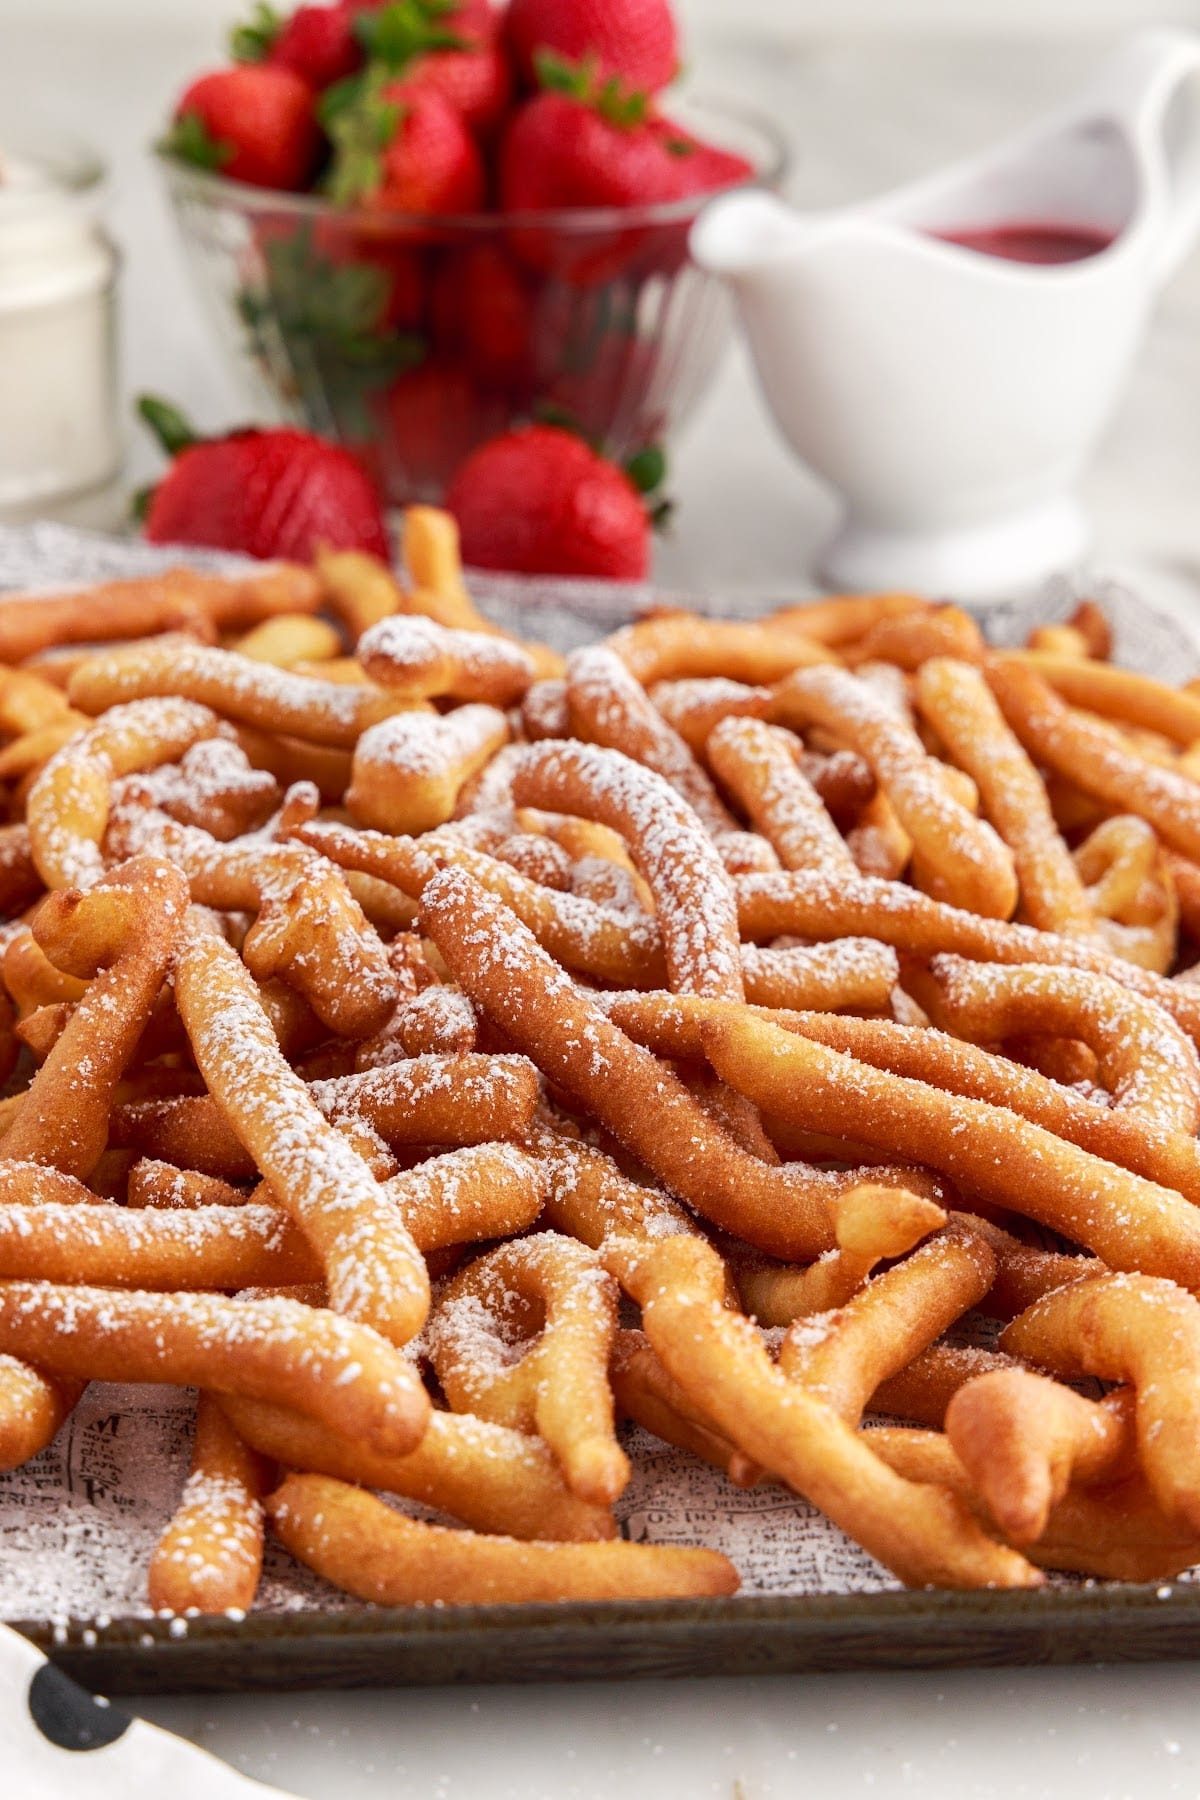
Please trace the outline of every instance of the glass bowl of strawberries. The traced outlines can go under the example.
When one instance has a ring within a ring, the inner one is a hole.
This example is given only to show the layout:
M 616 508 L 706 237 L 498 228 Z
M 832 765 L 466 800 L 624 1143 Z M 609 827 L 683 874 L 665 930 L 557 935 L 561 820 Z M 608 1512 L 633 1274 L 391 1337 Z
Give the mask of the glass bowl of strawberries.
M 680 63 L 670 0 L 439 0 L 323 0 L 281 16 L 265 4 L 232 36 L 234 63 L 196 79 L 181 96 L 159 150 L 171 200 L 208 306 L 260 417 L 306 424 L 356 452 L 390 504 L 441 500 L 467 454 L 517 424 L 542 421 L 573 428 L 647 484 L 661 474 L 663 445 L 704 391 L 730 328 L 727 294 L 688 257 L 689 227 L 711 194 L 740 182 L 780 183 L 785 153 L 772 127 L 732 106 L 663 96 Z

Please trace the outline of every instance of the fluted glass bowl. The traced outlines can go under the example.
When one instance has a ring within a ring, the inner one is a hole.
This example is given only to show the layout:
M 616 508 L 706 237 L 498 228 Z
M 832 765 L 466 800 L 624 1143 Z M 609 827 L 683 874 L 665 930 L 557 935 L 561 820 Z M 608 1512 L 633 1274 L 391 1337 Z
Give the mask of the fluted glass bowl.
M 281 194 L 235 182 L 161 156 L 167 188 L 202 293 L 257 419 L 303 423 L 356 451 L 391 504 L 438 500 L 467 452 L 512 424 L 538 418 L 576 427 L 620 462 L 665 443 L 704 391 L 728 335 L 732 310 L 724 287 L 689 260 L 688 233 L 707 196 L 633 209 L 429 216 L 338 208 L 319 196 Z M 769 125 L 730 105 L 689 101 L 673 109 L 685 127 L 750 159 L 760 183 L 777 186 L 785 169 L 783 143 Z

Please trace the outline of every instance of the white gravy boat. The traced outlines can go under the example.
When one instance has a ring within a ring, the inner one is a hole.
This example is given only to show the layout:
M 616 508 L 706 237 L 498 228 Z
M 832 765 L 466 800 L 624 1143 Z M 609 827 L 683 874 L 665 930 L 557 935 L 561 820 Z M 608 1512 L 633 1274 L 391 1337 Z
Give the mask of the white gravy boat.
M 852 589 L 903 586 L 971 598 L 1024 586 L 1079 559 L 1090 532 L 1073 490 L 1122 390 L 1156 294 L 1200 230 L 1200 34 L 1160 28 L 1135 35 L 1113 55 L 1084 94 L 1000 147 L 878 199 L 838 211 L 801 214 L 760 190 L 743 190 L 712 201 L 692 230 L 692 251 L 700 265 L 727 278 L 735 291 L 764 394 L 778 424 L 797 454 L 844 496 L 846 517 L 821 559 L 822 575 Z M 1092 252 L 1047 265 L 962 247 L 934 234 L 1041 225 L 1093 236 Z

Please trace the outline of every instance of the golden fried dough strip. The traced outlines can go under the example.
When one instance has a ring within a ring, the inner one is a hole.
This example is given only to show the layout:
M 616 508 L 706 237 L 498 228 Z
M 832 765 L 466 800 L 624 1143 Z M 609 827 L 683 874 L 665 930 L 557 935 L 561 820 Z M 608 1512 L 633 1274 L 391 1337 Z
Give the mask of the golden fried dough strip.
M 28 795 L 28 819 L 32 858 L 47 887 L 89 886 L 104 874 L 104 862 L 100 848 L 108 822 L 114 781 L 119 777 L 175 761 L 189 746 L 223 729 L 216 713 L 188 701 L 166 698 L 113 707 L 105 716 L 65 745 L 38 776 Z
M 649 690 L 649 698 L 666 721 L 684 741 L 696 757 L 703 757 L 712 731 L 725 719 L 731 717 L 761 718 L 767 712 L 771 699 L 771 688 L 763 686 L 754 687 L 722 677 L 698 677 L 656 682 Z M 533 736 L 567 736 L 567 722 L 564 718 L 559 730 L 527 734 Z M 874 781 L 868 779 L 868 792 Z
M 82 1395 L 85 1382 L 64 1376 L 50 1375 L 11 1355 L 0 1353 L 0 1471 L 18 1468 L 50 1444 Z
M 908 1157 L 961 1182 L 968 1191 L 1033 1218 L 1093 1250 L 1115 1269 L 1138 1269 L 1200 1288 L 1200 1216 L 1180 1195 L 1088 1153 L 1008 1111 L 879 1070 L 765 1022 L 740 1009 L 729 1008 L 703 1025 L 704 1046 L 718 1073 L 768 1112 L 779 1112 L 812 1129 L 845 1131 L 892 1156 Z
M 1029 753 L 1042 765 L 1062 775 L 1115 811 L 1134 813 L 1152 825 L 1165 844 L 1192 859 L 1200 855 L 1200 785 L 1190 776 L 1153 762 L 1114 736 L 1111 728 L 1071 709 L 1037 673 L 1017 663 L 993 661 L 986 675 L 1008 722 Z
M 321 598 L 312 572 L 295 565 L 280 564 L 260 572 L 234 577 L 210 575 L 188 568 L 173 568 L 160 575 L 107 583 L 63 595 L 8 595 L 0 600 L 0 662 L 16 663 L 48 647 L 152 635 L 198 617 L 223 627 L 247 626 L 278 611 L 315 611 Z
M 691 1399 L 666 1371 L 643 1331 L 619 1330 L 616 1336 L 609 1372 L 616 1411 L 669 1444 L 689 1452 L 723 1470 L 734 1486 L 754 1487 L 764 1472 L 702 1416 Z
M 799 1321 L 785 1334 L 778 1358 L 779 1370 L 829 1407 L 848 1424 L 857 1425 L 869 1398 L 880 1383 L 899 1372 L 987 1294 L 996 1273 L 995 1258 L 985 1242 L 959 1214 L 951 1224 L 895 1265 L 874 1278 L 834 1313 Z
M 221 717 L 269 732 L 295 736 L 322 745 L 350 748 L 367 728 L 404 709 L 408 703 L 375 687 L 342 684 L 293 674 L 237 654 L 205 645 L 177 645 L 163 649 L 152 644 L 95 656 L 75 671 L 68 688 L 70 703 L 94 715 L 121 703 L 153 696 L 177 696 L 209 707 Z
M 836 662 L 836 656 L 798 627 L 787 629 L 782 620 L 745 622 L 699 618 L 691 612 L 666 613 L 623 627 L 604 641 L 644 688 L 666 679 L 720 676 L 754 684 L 775 682 L 800 666 Z
M 197 1062 L 215 1098 L 272 1188 L 278 1202 L 305 1234 L 320 1257 L 335 1309 L 379 1328 L 395 1342 L 404 1343 L 422 1326 L 429 1304 L 428 1278 L 422 1258 L 395 1208 L 390 1205 L 366 1163 L 322 1115 L 306 1087 L 282 1057 L 252 979 L 231 947 L 191 918 L 175 963 L 176 1001 Z
M 439 1298 L 427 1331 L 430 1359 L 450 1406 L 516 1429 L 539 1433 L 555 1452 L 571 1491 L 599 1505 L 613 1502 L 629 1482 L 630 1466 L 615 1438 L 612 1395 L 606 1374 L 617 1322 L 618 1289 L 592 1250 L 573 1239 L 545 1230 L 519 1242 L 500 1245 L 457 1273 Z
M 577 895 L 562 895 L 528 880 L 502 862 L 438 833 L 423 840 L 388 836 L 369 830 L 356 832 L 336 824 L 315 823 L 298 826 L 290 835 L 319 851 L 343 869 L 356 870 L 390 881 L 417 900 L 443 861 L 461 866 L 503 901 L 534 934 L 555 959 L 598 979 L 638 985 L 665 977 L 659 930 L 649 916 L 610 912 Z
M 1093 1575 L 1107 1579 L 1147 1582 L 1168 1579 L 1194 1565 L 1200 1552 L 1200 1539 L 1190 1526 L 1168 1516 L 1158 1504 L 1143 1477 L 1136 1475 L 1107 1487 L 1071 1489 L 1050 1514 L 1044 1534 L 1036 1544 L 1026 1547 L 1030 1559 L 1043 1567 Z M 949 1488 L 988 1525 L 992 1523 L 972 1483 L 950 1445 L 940 1433 L 888 1427 L 869 1432 L 869 1439 L 881 1460 L 910 1480 L 935 1481 Z
M 861 595 L 837 595 L 824 599 L 801 602 L 780 608 L 768 616 L 764 622 L 769 629 L 787 631 L 798 630 L 823 644 L 838 646 L 857 640 L 884 620 L 904 617 L 911 614 L 923 615 L 933 610 L 930 600 L 910 594 L 881 592 Z
M 1115 954 L 1164 975 L 1176 962 L 1179 907 L 1172 873 L 1152 827 L 1134 815 L 1122 814 L 1101 821 L 1072 854 L 1095 918 L 1097 931 Z
M 917 1356 L 908 1366 L 878 1385 L 867 1405 L 867 1412 L 909 1420 L 921 1425 L 941 1428 L 950 1402 L 956 1392 L 968 1382 L 993 1371 L 1020 1367 L 1013 1358 L 974 1347 L 941 1343 L 931 1345 Z
M 410 1362 L 375 1332 L 344 1317 L 281 1300 L 249 1302 L 191 1293 L 167 1294 L 15 1281 L 0 1283 L 0 1349 L 58 1374 L 94 1379 L 197 1385 L 283 1405 L 350 1434 L 359 1433 L 382 1454 L 403 1454 L 419 1441 L 428 1421 L 428 1399 Z
M 1135 671 L 1090 658 L 1071 657 L 1037 649 L 994 653 L 992 661 L 1031 670 L 1070 706 L 1125 724 L 1167 736 L 1186 748 L 1200 739 L 1200 696 Z
M 365 1600 L 387 1604 L 457 1604 L 723 1595 L 735 1592 L 739 1581 L 733 1565 L 720 1552 L 632 1542 L 576 1543 L 525 1541 L 443 1528 L 407 1518 L 363 1490 L 321 1476 L 291 1474 L 265 1503 L 275 1534 L 298 1559 L 329 1580 Z
M 976 621 L 958 607 L 947 605 L 883 616 L 873 622 L 860 636 L 840 647 L 846 663 L 853 668 L 875 659 L 906 671 L 917 671 L 925 662 L 942 657 L 959 658 L 969 663 L 980 659 L 984 650 L 984 641 Z
M 315 565 L 324 604 L 342 624 L 353 644 L 371 626 L 400 610 L 403 598 L 399 585 L 386 564 L 362 551 L 334 550 L 322 544 L 316 551 Z
M 539 1439 L 469 1415 L 433 1410 L 424 1436 L 408 1454 L 384 1457 L 362 1441 L 295 1412 L 242 1397 L 220 1395 L 220 1403 L 244 1440 L 285 1467 L 315 1472 L 408 1497 L 444 1511 L 476 1529 L 519 1537 L 585 1541 L 611 1539 L 617 1529 L 609 1509 L 588 1503 L 571 1493 L 549 1448 Z
M 841 1195 L 834 1208 L 834 1226 L 837 1248 L 807 1267 L 752 1264 L 735 1267 L 735 1280 L 743 1309 L 765 1327 L 786 1326 L 798 1318 L 845 1306 L 862 1286 L 874 1267 L 882 1260 L 903 1256 L 947 1221 L 944 1210 L 925 1197 L 896 1188 L 865 1182 Z
M 817 1010 L 837 1007 L 885 1010 L 900 973 L 894 951 L 872 938 L 846 937 L 829 944 L 780 949 L 743 945 L 741 954 L 746 1000 L 758 1005 Z
M 518 702 L 535 678 L 534 660 L 526 651 L 499 636 L 442 626 L 432 619 L 407 615 L 386 618 L 365 631 L 357 646 L 358 658 L 368 677 L 386 690 L 408 699 L 451 697 L 459 701 L 479 701 L 502 707 Z
M 930 968 L 946 1020 L 959 1037 L 983 1042 L 1027 1034 L 1054 1035 L 1081 1039 L 1095 1055 L 1101 1080 L 1110 1093 L 1115 1107 L 1139 1115 L 1154 1134 L 1194 1134 L 1200 1124 L 1200 1064 L 1193 1044 L 1161 1007 L 1092 972 L 1035 965 L 984 965 L 951 956 L 934 958 Z
M 325 662 L 339 657 L 342 649 L 342 638 L 336 627 L 326 620 L 302 613 L 284 613 L 260 622 L 230 646 L 242 655 L 283 668 L 306 662 Z
M 261 1459 L 243 1444 L 214 1397 L 202 1391 L 197 1400 L 191 1467 L 178 1507 L 156 1546 L 148 1574 L 148 1596 L 151 1607 L 177 1612 L 222 1613 L 232 1609 L 249 1610 L 257 1591 L 263 1556 L 264 1523 L 261 1499 L 267 1485 Z
M 447 869 L 425 888 L 421 923 L 474 1003 L 515 1044 L 524 1048 L 551 1079 L 571 1094 L 672 1191 L 708 1218 L 774 1255 L 806 1261 L 834 1245 L 828 1202 L 858 1178 L 852 1173 L 827 1174 L 798 1165 L 771 1168 L 746 1152 L 710 1118 L 671 1071 L 621 1033 L 540 948 L 515 917 L 462 870 Z
M 773 721 L 798 729 L 817 726 L 834 733 L 867 760 L 926 869 L 933 898 L 969 908 L 987 918 L 1008 919 L 1018 899 L 1012 855 L 990 826 L 974 817 L 948 792 L 941 765 L 927 756 L 915 732 L 863 680 L 837 668 L 799 670 L 776 688 L 770 714 Z
M 173 862 L 186 874 L 193 900 L 211 907 L 252 911 L 257 915 L 241 946 L 247 966 L 262 984 L 279 977 L 301 992 L 319 1019 L 339 1036 L 365 1037 L 380 1029 L 396 1004 L 397 988 L 384 946 L 340 872 L 329 861 L 296 843 L 265 843 L 256 839 L 220 843 L 208 834 L 151 809 L 123 808 L 117 826 L 121 850 L 149 848 Z
M 445 715 L 410 713 L 385 720 L 363 732 L 355 748 L 351 781 L 346 794 L 346 804 L 357 824 L 397 833 L 428 831 L 452 818 L 462 789 L 490 760 L 510 736 L 506 714 L 487 704 L 464 705 Z
M 1113 955 L 1091 942 L 988 919 L 945 905 L 901 884 L 864 878 L 829 877 L 817 870 L 740 877 L 734 882 L 742 935 L 756 941 L 790 933 L 820 941 L 861 933 L 923 958 L 943 951 L 983 962 L 1056 964 L 1093 970 L 1161 1004 L 1196 1043 L 1200 1043 L 1200 995 Z
M 8 917 L 18 913 L 38 896 L 43 884 L 34 862 L 30 832 L 27 823 L 0 826 L 0 908 Z
M 769 840 L 784 869 L 823 867 L 855 874 L 855 863 L 818 794 L 798 764 L 799 740 L 792 734 L 753 718 L 729 718 L 716 727 L 707 741 L 707 756 L 715 772 L 749 816 L 755 828 Z
M 734 829 L 735 821 L 685 741 L 660 714 L 620 658 L 602 644 L 575 651 L 568 660 L 567 699 L 569 734 L 583 741 L 618 750 L 662 776 L 697 815 L 705 829 L 714 834 Z
M 868 1440 L 843 1423 L 835 1412 L 772 1365 L 750 1321 L 724 1308 L 721 1259 L 698 1239 L 677 1237 L 652 1246 L 617 1240 L 608 1250 L 609 1265 L 642 1305 L 644 1329 L 668 1372 L 728 1437 L 750 1457 L 785 1480 L 910 1585 L 963 1586 L 1031 1586 L 1040 1579 L 1023 1558 L 987 1539 L 958 1500 L 939 1488 L 901 1482 L 872 1454 Z
M 353 1136 L 367 1130 L 396 1146 L 412 1144 L 470 1144 L 523 1135 L 531 1120 L 538 1092 L 533 1068 L 523 1059 L 427 1055 L 364 1072 L 307 1084 L 306 1093 L 332 1123 L 344 1125 Z M 258 1166 L 213 1097 L 185 1095 L 134 1102 L 116 1107 L 112 1120 L 113 1144 L 229 1181 L 253 1178 Z
M 530 1134 L 530 1148 L 539 1158 L 547 1183 L 544 1211 L 547 1224 L 597 1250 L 609 1235 L 652 1238 L 677 1232 L 695 1232 L 699 1229 L 690 1213 L 662 1191 L 630 1179 L 603 1150 L 541 1124 Z
M 1004 718 L 980 670 L 966 662 L 935 657 L 917 671 L 915 700 L 958 766 L 967 771 L 979 787 L 983 813 L 1012 851 L 1019 886 L 1021 913 L 1035 928 L 1090 936 L 1095 930 L 1094 918 L 1076 868 L 1056 824 L 1040 775 Z
M 1129 1389 L 1116 1390 L 1097 1403 L 1065 1386 L 1021 1367 L 983 1373 L 960 1388 L 950 1400 L 945 1417 L 946 1436 L 976 1486 L 986 1508 L 1005 1537 L 1016 1543 L 1033 1543 L 1044 1534 L 1051 1509 L 1063 1499 L 1073 1481 L 1088 1486 L 1131 1473 L 1135 1463 L 1133 1396 Z
M 1070 1379 L 1086 1373 L 1109 1381 L 1130 1381 L 1136 1391 L 1136 1431 L 1141 1464 L 1151 1488 L 1166 1511 L 1197 1528 L 1200 1503 L 1200 1303 L 1171 1282 L 1143 1274 L 1112 1274 L 1064 1287 L 1044 1297 L 1004 1328 L 999 1347 L 1046 1371 Z
M 512 784 L 516 803 L 593 818 L 621 832 L 640 871 L 652 890 L 672 989 L 738 999 L 743 993 L 736 911 L 732 888 L 710 839 L 691 808 L 657 775 L 616 751 L 564 741 L 548 740 L 523 750 Z
M 86 892 L 66 888 L 46 897 L 33 923 L 39 943 L 77 976 L 95 976 L 42 1065 L 4 1139 L 4 1155 L 12 1160 L 54 1164 L 60 1171 L 86 1178 L 107 1146 L 110 1111 L 117 1083 L 132 1057 L 163 982 L 180 933 L 187 904 L 185 884 L 177 869 L 150 858 L 137 858 Z
M 218 1178 L 148 1157 L 136 1160 L 129 1171 L 126 1204 L 130 1209 L 150 1209 L 183 1210 L 207 1206 L 240 1206 L 246 1202 L 247 1196 L 244 1191 Z

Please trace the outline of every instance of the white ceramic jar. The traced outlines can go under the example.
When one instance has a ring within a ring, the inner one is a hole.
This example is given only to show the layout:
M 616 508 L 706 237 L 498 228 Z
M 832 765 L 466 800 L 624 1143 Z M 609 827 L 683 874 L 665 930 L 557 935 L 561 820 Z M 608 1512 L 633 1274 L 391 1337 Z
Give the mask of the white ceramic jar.
M 117 422 L 115 294 L 119 258 L 100 221 L 104 169 L 96 159 L 74 150 L 6 151 L 0 144 L 0 519 L 28 518 L 107 486 L 118 473 L 121 450 Z

